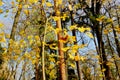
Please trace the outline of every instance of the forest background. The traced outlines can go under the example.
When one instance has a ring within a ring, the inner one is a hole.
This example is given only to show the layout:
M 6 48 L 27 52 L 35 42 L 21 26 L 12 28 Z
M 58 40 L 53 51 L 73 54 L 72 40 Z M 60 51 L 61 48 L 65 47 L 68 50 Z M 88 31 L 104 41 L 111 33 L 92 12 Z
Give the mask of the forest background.
M 120 0 L 0 0 L 0 80 L 119 80 L 120 78 L 120 20 Z

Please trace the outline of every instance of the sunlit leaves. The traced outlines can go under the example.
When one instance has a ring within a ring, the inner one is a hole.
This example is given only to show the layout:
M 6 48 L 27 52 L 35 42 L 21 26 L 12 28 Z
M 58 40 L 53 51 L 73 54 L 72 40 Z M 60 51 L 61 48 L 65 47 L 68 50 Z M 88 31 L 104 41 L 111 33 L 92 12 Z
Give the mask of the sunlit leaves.
M 97 21 L 102 22 L 105 18 L 105 16 L 98 16 L 100 17 L 96 18 Z
M 29 15 L 29 10 L 24 10 L 24 13 L 27 15 Z
M 80 60 L 79 56 L 76 56 L 74 57 L 75 61 L 79 61 Z
M 70 63 L 70 66 L 73 68 L 75 68 L 75 64 L 74 63 Z
M 41 40 L 40 39 L 40 38 L 37 34 L 35 37 L 36 42 L 37 41 Z
M 34 4 L 32 3 L 37 3 L 39 1 L 37 0 L 28 0 L 30 2 L 28 3 Z
M 56 44 L 51 44 L 49 45 L 50 49 L 58 50 L 58 46 L 57 48 Z
M 58 21 L 60 18 L 61 17 L 54 16 L 53 19 L 54 21 Z
M 66 52 L 67 51 L 71 48 L 69 47 L 64 47 L 66 48 L 62 48 L 62 51 Z
M 71 27 L 70 25 L 70 30 L 72 30 L 77 29 L 77 25 L 72 25 Z
M 69 4 L 68 7 L 71 12 L 73 10 L 72 5 Z
M 0 0 L 0 5 L 1 7 L 4 3 L 3 4 L 2 0 Z
M 66 16 L 68 15 L 64 13 L 62 17 L 61 15 L 62 20 L 65 21 L 67 17 L 68 18 L 70 16 Z
M 78 30 L 83 33 L 83 32 L 92 30 L 89 28 L 85 28 L 82 26 L 83 27 L 79 27 Z
M 103 33 L 107 35 L 109 32 L 106 28 L 103 32 Z
M 6 42 L 5 38 L 4 37 L 0 37 L 0 44 L 2 42 Z
M 0 23 L 0 28 L 1 28 L 5 25 L 3 23 Z
M 51 7 L 53 6 L 50 2 L 46 2 L 46 6 Z
M 87 32 L 86 31 L 86 35 L 91 38 L 94 38 L 92 34 L 93 33 Z
M 103 72 L 107 70 L 105 69 L 100 70 Z
M 4 12 L 2 11 L 4 10 L 0 9 L 0 13 Z
M 74 55 L 70 53 L 68 55 L 71 60 L 74 60 Z

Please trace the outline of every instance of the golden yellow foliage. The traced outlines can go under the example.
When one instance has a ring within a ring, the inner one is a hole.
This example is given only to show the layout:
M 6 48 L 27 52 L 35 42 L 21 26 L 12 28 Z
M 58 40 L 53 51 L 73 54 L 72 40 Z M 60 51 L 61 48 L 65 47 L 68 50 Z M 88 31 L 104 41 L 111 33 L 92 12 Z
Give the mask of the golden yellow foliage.
M 77 29 L 77 25 L 72 25 L 71 27 L 70 25 L 70 30 L 72 30 Z
M 66 52 L 66 51 L 70 49 L 70 47 L 65 47 L 61 49 L 63 50 L 62 51 Z
M 24 13 L 27 15 L 29 15 L 29 10 L 24 10 Z
M 74 57 L 75 61 L 79 61 L 80 59 L 80 57 L 78 56 L 76 56 Z
M 0 23 L 0 28 L 1 28 L 5 25 L 3 23 Z
M 2 0 L 0 0 L 0 5 L 1 7 L 4 3 L 3 4 Z
M 50 2 L 46 2 L 46 6 L 51 7 L 53 6 Z
M 105 18 L 105 16 L 101 16 L 98 18 L 96 18 L 97 21 L 102 22 Z
M 37 0 L 27 0 L 32 4 L 37 3 L 39 1 Z
M 83 27 L 79 27 L 78 30 L 81 32 L 83 32 L 87 29 L 85 28 L 82 26 Z
M 91 38 L 94 38 L 92 33 L 90 32 L 86 32 L 86 35 Z
M 4 12 L 2 11 L 4 10 L 0 9 L 0 13 Z
M 56 16 L 52 17 L 54 21 L 57 21 L 61 18 L 59 17 Z

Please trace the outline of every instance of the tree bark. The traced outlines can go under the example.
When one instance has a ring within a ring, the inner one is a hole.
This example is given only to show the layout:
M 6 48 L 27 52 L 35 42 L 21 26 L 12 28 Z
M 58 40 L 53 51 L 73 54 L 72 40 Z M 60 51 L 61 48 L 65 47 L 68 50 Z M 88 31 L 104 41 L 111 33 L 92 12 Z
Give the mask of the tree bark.
M 60 58 L 59 61 L 60 59 L 60 80 L 66 80 L 67 79 L 66 76 L 66 69 L 65 71 L 66 68 L 65 63 L 65 59 L 64 52 L 62 50 L 64 44 L 62 44 L 64 43 L 59 40 L 62 38 L 62 35 L 60 31 L 57 35 L 58 37 L 58 50 Z M 60 28 L 58 29 L 62 30 L 61 23 L 60 12 L 60 8 L 59 10 L 60 5 L 56 5 L 57 0 L 54 0 L 54 5 L 55 15 L 60 18 L 56 21 L 56 28 Z

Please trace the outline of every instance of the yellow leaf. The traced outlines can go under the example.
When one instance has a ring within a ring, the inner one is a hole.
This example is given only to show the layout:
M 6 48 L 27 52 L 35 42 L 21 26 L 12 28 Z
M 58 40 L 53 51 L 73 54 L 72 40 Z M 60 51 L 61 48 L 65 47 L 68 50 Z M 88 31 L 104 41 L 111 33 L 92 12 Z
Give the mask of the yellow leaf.
M 0 13 L 4 12 L 2 11 L 4 10 L 0 9 Z
M 30 7 L 29 5 L 24 5 L 24 9 L 25 7 L 26 9 Z
M 29 0 L 30 3 L 33 4 L 38 2 L 38 0 Z
M 37 34 L 35 37 L 36 42 L 37 41 L 41 40 L 40 39 L 40 38 Z
M 73 44 L 72 49 L 77 51 L 79 47 L 79 45 L 74 45 Z
M 103 72 L 107 70 L 105 69 L 100 70 Z
M 73 68 L 75 68 L 75 64 L 71 63 L 70 62 L 70 66 Z
M 65 51 L 69 50 L 70 47 L 64 47 L 66 48 L 62 48 L 62 51 L 67 52 Z
M 52 20 L 56 21 L 60 19 L 61 18 L 56 16 L 52 18 L 54 19 Z
M 57 1 L 59 5 L 62 4 L 62 0 L 59 0 Z
M 60 28 L 56 28 L 55 31 L 56 34 L 62 31 Z
M 18 8 L 22 8 L 22 5 L 19 4 L 18 6 L 17 4 Z
M 4 37 L 4 32 L 2 32 L 1 34 L 0 32 L 0 37 Z
M 30 39 L 29 44 L 32 45 L 34 41 Z
M 86 31 L 86 35 L 91 38 L 94 38 L 92 34 L 93 33 L 87 32 Z
M 30 35 L 27 37 L 29 41 L 31 39 L 33 38 L 33 35 Z
M 71 27 L 70 25 L 70 30 L 72 30 L 77 29 L 77 25 L 72 25 Z
M 80 55 L 80 60 L 83 61 L 85 60 L 85 57 L 81 56 Z
M 79 61 L 80 60 L 79 56 L 76 56 L 74 57 L 75 61 Z
M 52 49 L 57 50 L 58 50 L 58 47 L 51 45 L 48 46 Z
M 46 6 L 51 7 L 52 5 L 50 2 L 46 2 Z
M 0 27 L 1 29 L 4 25 L 5 24 L 0 23 Z
M 106 36 L 109 32 L 106 28 L 103 32 Z
M 32 64 L 35 64 L 36 62 L 35 58 L 33 61 L 32 59 Z
M 109 18 L 108 20 L 107 18 L 107 22 L 113 22 L 113 20 Z
M 90 31 L 92 29 L 88 27 L 88 28 L 85 29 L 88 31 Z
M 70 11 L 74 10 L 72 9 L 72 5 L 69 4 L 68 7 Z
M 0 37 L 0 42 L 6 42 L 5 38 L 4 37 Z
M 24 10 L 24 13 L 27 15 L 29 15 L 29 10 Z
M 83 32 L 87 29 L 83 27 L 80 27 L 77 29 L 81 32 Z
M 0 0 L 0 5 L 1 7 L 4 3 Z
M 65 14 L 64 13 L 62 17 L 61 15 L 62 20 L 65 21 L 65 20 L 68 16 Z
M 104 17 L 105 19 L 105 16 L 101 16 L 98 18 L 95 19 L 100 22 L 103 21 Z
M 14 3 L 15 4 L 13 0 L 11 3 L 13 7 Z
M 74 60 L 74 56 L 69 53 L 70 54 L 68 54 L 70 59 Z
M 23 29 L 22 31 L 19 32 L 20 35 L 23 35 L 25 33 Z

